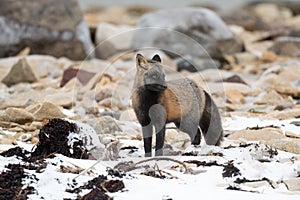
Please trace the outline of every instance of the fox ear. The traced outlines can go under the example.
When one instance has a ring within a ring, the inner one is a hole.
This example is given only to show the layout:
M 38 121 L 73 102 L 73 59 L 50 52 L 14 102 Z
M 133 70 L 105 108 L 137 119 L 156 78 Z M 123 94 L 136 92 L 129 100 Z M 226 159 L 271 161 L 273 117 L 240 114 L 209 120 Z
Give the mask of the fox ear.
M 147 63 L 148 63 L 146 59 L 140 54 L 137 54 L 136 57 L 136 63 L 137 67 L 143 67 L 141 68 L 147 69 Z
M 159 55 L 158 54 L 154 55 L 155 56 L 151 59 L 158 62 L 161 62 L 161 59 Z

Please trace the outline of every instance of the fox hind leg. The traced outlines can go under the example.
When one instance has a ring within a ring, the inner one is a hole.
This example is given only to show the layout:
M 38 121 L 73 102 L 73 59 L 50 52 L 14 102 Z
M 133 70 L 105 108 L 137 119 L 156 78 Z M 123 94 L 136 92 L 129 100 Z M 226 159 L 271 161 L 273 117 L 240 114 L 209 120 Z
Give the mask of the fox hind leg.
M 205 92 L 205 106 L 200 120 L 199 125 L 205 138 L 206 144 L 219 146 L 221 142 L 223 139 L 223 130 L 220 115 L 217 107 L 210 96 L 209 96 L 207 92 Z
M 187 133 L 190 136 L 191 140 L 191 144 L 195 145 L 199 145 L 201 141 L 201 133 L 198 127 L 198 124 L 193 122 L 192 120 L 182 120 L 182 122 L 175 122 L 176 127 L 183 132 Z

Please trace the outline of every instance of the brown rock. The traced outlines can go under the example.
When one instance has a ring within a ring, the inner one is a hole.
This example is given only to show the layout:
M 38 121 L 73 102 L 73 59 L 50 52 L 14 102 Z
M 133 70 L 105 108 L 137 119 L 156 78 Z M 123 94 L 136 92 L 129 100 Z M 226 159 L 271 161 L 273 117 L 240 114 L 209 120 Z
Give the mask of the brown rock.
M 13 65 L 9 73 L 3 78 L 2 82 L 7 85 L 10 86 L 19 83 L 23 82 L 27 82 L 30 83 L 35 82 L 38 80 L 33 70 L 25 58 L 21 58 L 15 65 Z
M 271 119 L 277 119 L 282 120 L 296 118 L 300 118 L 300 108 L 293 108 L 295 109 L 291 109 L 281 110 L 282 111 L 277 110 L 273 112 L 266 115 L 265 117 Z
M 227 101 L 228 101 L 233 104 L 238 104 L 245 103 L 245 99 L 243 94 L 239 91 L 235 89 L 231 89 L 233 90 L 226 90 L 225 94 L 227 99 Z
M 300 140 L 298 139 L 292 139 L 286 140 L 280 139 L 270 138 L 270 140 L 268 140 L 264 143 L 280 150 L 281 150 L 297 154 L 300 154 Z
M 1 121 L 14 122 L 20 124 L 24 124 L 30 122 L 32 122 L 34 120 L 34 116 L 30 113 L 23 109 L 17 108 L 7 108 L 4 113 L 0 114 L 0 119 Z
M 274 52 L 270 51 L 266 50 L 268 51 L 264 51 L 261 58 L 260 57 L 261 61 L 266 62 L 271 62 L 276 60 L 277 56 Z
M 118 6 L 110 6 L 104 9 L 102 8 L 96 9 L 98 8 L 93 8 L 85 10 L 85 17 L 87 21 L 90 26 L 95 27 L 99 24 L 104 22 L 113 24 L 122 25 L 126 24 L 127 25 L 136 25 L 141 15 L 152 10 L 153 10 L 153 8 L 138 6 L 129 7 L 127 8 L 123 6 L 122 7 Z
M 17 143 L 17 141 L 15 137 L 9 136 L 4 136 L 6 137 L 2 137 L 0 141 L 0 144 L 5 144 L 10 145 L 14 144 L 15 146 Z
M 65 116 L 59 107 L 49 102 L 45 102 L 41 103 L 37 103 L 30 106 L 26 108 L 27 111 L 33 114 L 35 120 L 41 121 L 45 119 L 58 118 L 64 118 Z
M 283 183 L 287 186 L 288 190 L 293 191 L 300 191 L 300 178 L 292 178 L 294 179 L 284 180 Z
M 50 102 L 56 105 L 61 106 L 65 108 L 71 108 L 75 101 L 74 101 L 76 97 L 75 96 L 73 92 L 73 91 L 68 92 L 66 91 L 58 91 L 58 92 L 51 94 L 47 95 L 43 100 L 49 102 Z
M 95 73 L 83 70 L 82 69 L 68 68 L 63 73 L 63 75 L 60 86 L 62 87 L 69 81 L 73 78 L 75 77 L 79 80 L 82 85 L 86 85 L 95 75 Z
M 243 130 L 237 131 L 232 134 L 228 136 L 228 139 L 236 140 L 243 139 L 250 141 L 267 141 L 277 139 L 281 139 L 285 138 L 285 137 L 280 129 L 272 128 L 263 128 L 265 129 L 253 130 Z
M 268 92 L 264 92 L 258 96 L 256 100 L 255 99 L 254 104 L 259 104 L 259 105 L 263 104 L 272 105 L 288 105 L 293 104 L 293 100 L 289 98 L 284 99 L 282 96 L 275 91 L 273 90 L 272 90 Z
M 223 82 L 240 83 L 247 85 L 248 85 L 240 76 L 236 75 L 233 75 L 231 76 L 224 79 L 223 78 Z
M 207 83 L 207 85 L 205 85 L 210 93 L 216 93 L 220 95 L 225 95 L 225 92 L 228 90 L 236 90 L 240 92 L 242 94 L 246 96 L 247 95 L 251 95 L 255 92 L 252 88 L 247 85 L 239 83 L 221 82 L 217 83 Z
M 293 87 L 291 83 L 287 82 L 282 82 L 277 84 L 276 83 L 275 88 L 277 92 L 282 94 L 289 95 L 295 98 L 300 98 L 300 88 L 294 87 Z
M 281 7 L 275 4 L 269 3 L 263 3 L 256 5 L 253 10 L 256 16 L 257 16 L 265 22 L 269 24 L 271 24 L 275 27 L 276 26 L 283 25 L 283 23 L 287 20 L 292 17 L 292 13 L 290 9 L 283 7 Z M 274 22 L 277 22 L 276 25 L 273 25 Z

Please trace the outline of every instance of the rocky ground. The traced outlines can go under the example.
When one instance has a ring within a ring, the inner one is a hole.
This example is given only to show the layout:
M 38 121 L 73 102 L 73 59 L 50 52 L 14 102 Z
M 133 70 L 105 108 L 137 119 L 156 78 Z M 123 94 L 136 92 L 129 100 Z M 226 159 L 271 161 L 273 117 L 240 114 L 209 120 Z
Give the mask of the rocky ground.
M 36 53 L 26 39 L 27 47 L 16 55 L 0 59 L 0 199 L 42 199 L 185 199 L 189 196 L 227 197 L 231 199 L 298 199 L 300 194 L 300 36 L 300 12 L 296 5 L 279 4 L 253 4 L 229 13 L 212 12 L 205 10 L 190 10 L 168 11 L 156 11 L 152 8 L 145 7 L 89 9 L 83 13 L 92 36 L 87 43 L 93 42 L 96 50 L 85 59 L 61 57 L 43 50 L 42 55 L 31 55 Z M 171 123 L 167 128 L 165 147 L 165 157 L 160 160 L 146 160 L 143 156 L 143 146 L 141 128 L 132 110 L 130 97 L 135 73 L 135 49 L 149 57 L 157 53 L 161 55 L 168 80 L 189 76 L 212 95 L 220 110 L 226 138 L 220 147 L 206 146 L 203 140 L 199 147 L 191 146 L 189 137 L 176 129 Z M 200 25 L 195 21 L 189 20 L 191 15 L 202 20 Z M 146 28 L 155 24 L 160 26 L 160 31 Z M 178 31 L 169 31 L 167 35 L 162 34 L 162 30 L 170 29 Z M 137 32 L 134 28 L 143 28 L 148 31 Z M 142 46 L 152 46 L 156 48 L 143 49 Z M 63 55 L 64 50 L 55 52 Z M 185 33 L 186 38 L 177 32 Z

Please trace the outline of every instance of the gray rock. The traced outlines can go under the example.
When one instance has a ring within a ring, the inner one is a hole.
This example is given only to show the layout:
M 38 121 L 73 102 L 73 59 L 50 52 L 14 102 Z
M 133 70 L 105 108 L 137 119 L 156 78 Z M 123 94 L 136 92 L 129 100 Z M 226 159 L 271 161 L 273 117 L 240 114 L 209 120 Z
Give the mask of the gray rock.
M 178 9 L 170 9 L 162 10 L 143 15 L 138 25 L 132 40 L 132 49 L 141 49 L 149 47 L 161 49 L 175 56 L 175 54 L 183 56 L 184 55 L 189 55 L 197 57 L 208 57 L 210 56 L 217 59 L 222 59 L 223 54 L 227 54 L 241 51 L 243 47 L 219 16 L 210 10 L 202 8 L 182 8 Z
M 274 51 L 276 54 L 290 56 L 294 56 L 296 57 L 300 55 L 300 37 L 288 37 L 284 36 L 276 39 L 274 44 L 273 46 L 269 48 L 269 50 Z
M 221 65 L 219 61 L 207 58 L 194 58 L 190 56 L 184 56 L 186 57 L 181 57 L 176 59 L 177 65 L 177 71 L 181 72 L 179 71 L 185 70 L 191 72 L 196 72 L 211 68 L 214 69 L 218 69 Z
M 115 135 L 122 131 L 120 127 L 118 125 L 114 118 L 113 118 L 109 116 L 103 116 L 98 119 L 96 124 L 94 126 L 92 125 L 97 133 L 100 134 L 108 134 Z
M 1 34 L 0 39 L 0 57 L 3 57 L 15 55 L 26 47 L 29 47 L 32 54 L 46 54 L 58 57 L 64 56 L 76 60 L 81 60 L 89 56 L 89 52 L 93 47 L 89 35 L 89 31 L 87 25 L 83 19 L 83 15 L 76 0 L 51 0 L 47 1 L 39 0 L 35 1 L 27 0 L 17 0 L 15 1 L 2 1 L 0 8 L 0 30 Z
M 19 83 L 25 82 L 32 83 L 37 81 L 38 80 L 33 70 L 26 60 L 25 58 L 21 58 L 15 65 L 14 64 L 8 74 L 2 79 L 2 82 L 8 86 L 10 86 Z
M 30 113 L 25 110 L 26 109 L 14 108 L 7 108 L 4 113 L 1 113 L 0 116 L 0 121 L 14 122 L 20 124 L 24 124 L 30 122 L 32 122 L 34 120 L 34 116 Z
M 236 9 L 226 13 L 223 13 L 221 16 L 224 21 L 228 24 L 233 24 L 244 27 L 245 29 L 250 31 L 263 30 L 268 30 L 270 29 L 270 25 L 263 21 L 262 19 L 255 15 L 255 14 L 252 9 L 246 8 L 238 8 Z
M 115 25 L 107 23 L 102 23 L 98 25 L 96 32 L 96 53 L 97 57 L 101 58 L 102 59 L 106 59 L 109 57 L 127 50 L 130 48 L 130 45 L 133 34 L 133 28 L 132 26 L 124 25 Z
M 123 121 L 132 121 L 136 122 L 137 120 L 136 114 L 135 113 L 133 109 L 128 109 L 126 110 L 121 112 L 120 117 L 120 119 L 118 120 Z

